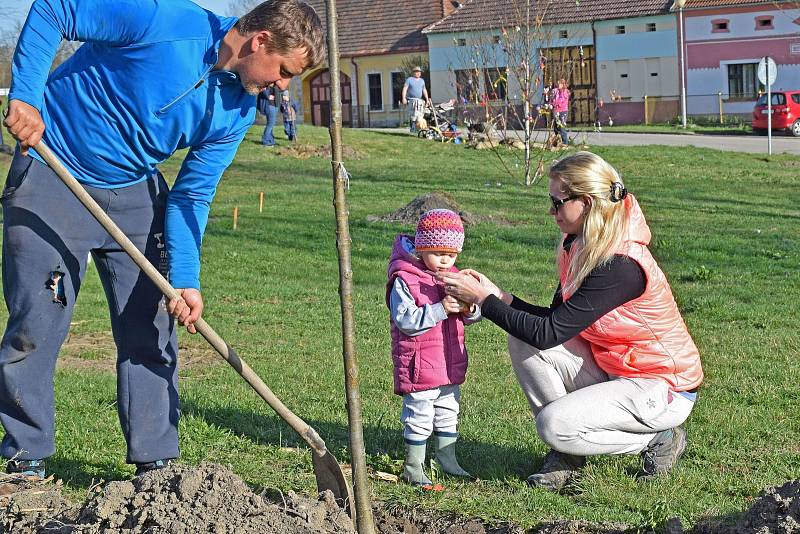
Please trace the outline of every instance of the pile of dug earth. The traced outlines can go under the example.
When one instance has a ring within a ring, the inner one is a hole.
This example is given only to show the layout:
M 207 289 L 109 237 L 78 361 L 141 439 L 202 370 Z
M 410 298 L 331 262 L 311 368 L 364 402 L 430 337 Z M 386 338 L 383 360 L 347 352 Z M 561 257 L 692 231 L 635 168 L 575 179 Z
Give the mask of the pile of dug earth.
M 169 533 L 173 534 L 207 532 L 222 534 L 245 533 L 354 533 L 353 524 L 347 514 L 338 507 L 330 493 L 323 493 L 317 501 L 289 493 L 279 505 L 269 501 L 256 494 L 237 476 L 225 467 L 206 463 L 197 467 L 177 465 L 148 473 L 129 481 L 112 482 L 96 492 L 81 506 L 74 506 L 64 500 L 56 484 L 19 484 L 16 492 L 2 498 L 5 502 L 0 514 L 4 532 L 37 533 Z
M 78 505 L 64 500 L 59 483 L 35 481 L 7 475 L 0 480 L 0 532 L 50 534 L 99 533 L 130 534 L 134 533 L 175 534 L 206 532 L 220 534 L 291 533 L 346 534 L 355 533 L 354 523 L 327 492 L 314 499 L 290 492 L 274 502 L 254 492 L 226 467 L 205 463 L 198 466 L 176 465 L 146 474 L 129 481 L 116 481 L 92 490 L 85 503 Z M 764 491 L 744 514 L 731 518 L 704 520 L 689 531 L 694 534 L 749 533 L 767 534 L 800 532 L 800 479 Z M 408 510 L 378 504 L 373 507 L 376 531 L 381 534 L 522 534 L 524 530 L 512 525 L 489 525 L 478 520 L 466 520 L 427 512 L 419 508 Z M 622 533 L 637 529 L 629 525 L 592 523 L 584 521 L 557 521 L 539 526 L 529 532 L 555 534 L 580 533 Z M 676 534 L 684 532 L 678 520 L 671 520 L 663 531 Z

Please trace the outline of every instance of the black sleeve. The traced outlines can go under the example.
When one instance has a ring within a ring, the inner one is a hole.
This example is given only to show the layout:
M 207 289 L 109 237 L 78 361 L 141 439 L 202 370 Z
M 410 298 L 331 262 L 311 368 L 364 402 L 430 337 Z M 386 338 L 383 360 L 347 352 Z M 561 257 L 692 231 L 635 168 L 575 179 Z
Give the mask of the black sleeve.
M 554 298 L 554 307 L 550 309 L 531 305 L 514 297 L 511 305 L 507 305 L 495 296 L 488 297 L 481 307 L 483 317 L 490 320 L 512 335 L 539 349 L 547 349 L 558 345 L 572 338 L 591 325 L 605 314 L 621 305 L 642 295 L 646 286 L 646 277 L 638 263 L 624 256 L 616 255 L 607 263 L 598 267 L 590 273 L 575 293 L 565 302 L 561 302 L 560 287 Z
M 531 304 L 521 299 L 515 295 L 512 295 L 512 300 L 510 307 L 516 310 L 542 317 L 549 315 L 551 311 L 550 308 L 543 307 Z

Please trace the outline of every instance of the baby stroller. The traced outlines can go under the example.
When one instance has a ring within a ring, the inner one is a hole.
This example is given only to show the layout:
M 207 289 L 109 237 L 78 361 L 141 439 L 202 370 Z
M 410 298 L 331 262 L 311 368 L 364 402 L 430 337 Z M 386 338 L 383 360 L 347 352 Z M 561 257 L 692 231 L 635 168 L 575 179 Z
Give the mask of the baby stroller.
M 458 132 L 456 124 L 450 121 L 447 115 L 454 110 L 454 101 L 450 100 L 436 105 L 426 103 L 422 118 L 417 120 L 418 137 L 426 139 L 444 142 L 453 140 L 456 144 L 460 143 L 460 132 Z

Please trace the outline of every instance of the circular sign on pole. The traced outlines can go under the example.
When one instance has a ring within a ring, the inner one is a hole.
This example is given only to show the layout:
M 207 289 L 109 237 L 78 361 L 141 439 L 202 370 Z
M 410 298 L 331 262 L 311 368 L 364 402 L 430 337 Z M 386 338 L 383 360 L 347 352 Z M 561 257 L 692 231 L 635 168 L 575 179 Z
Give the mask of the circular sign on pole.
M 757 71 L 757 75 L 760 82 L 765 85 L 773 85 L 777 76 L 777 66 L 774 60 L 770 57 L 766 56 L 759 61 Z

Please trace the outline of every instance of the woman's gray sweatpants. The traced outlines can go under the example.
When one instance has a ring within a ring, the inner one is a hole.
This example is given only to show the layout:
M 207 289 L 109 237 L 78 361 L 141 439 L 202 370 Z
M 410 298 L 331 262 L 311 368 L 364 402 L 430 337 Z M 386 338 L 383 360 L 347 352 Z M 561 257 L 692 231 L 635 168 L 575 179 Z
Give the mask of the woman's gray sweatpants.
M 10 314 L 0 347 L 0 420 L 6 432 L 0 445 L 0 456 L 24 460 L 46 458 L 54 453 L 54 371 L 58 352 L 67 335 L 74 306 L 86 268 L 90 251 L 94 259 L 108 300 L 112 330 L 117 349 L 117 406 L 122 429 L 128 446 L 127 461 L 134 464 L 179 456 L 177 433 L 179 410 L 177 386 L 177 340 L 172 318 L 167 314 L 161 293 L 45 164 L 16 152 L 2 195 L 3 219 L 2 270 L 4 296 Z M 114 189 L 85 188 L 139 249 L 165 275 L 168 268 L 163 234 L 167 186 L 159 173 L 135 185 Z
M 510 335 L 508 341 L 512 365 L 518 381 L 535 417 L 538 434 L 544 442 L 557 451 L 580 456 L 607 454 L 637 454 L 645 448 L 657 432 L 678 426 L 687 419 L 694 405 L 691 400 L 670 391 L 667 382 L 661 379 L 629 378 L 611 378 L 597 366 L 588 343 L 578 336 L 552 349 L 540 350 Z

